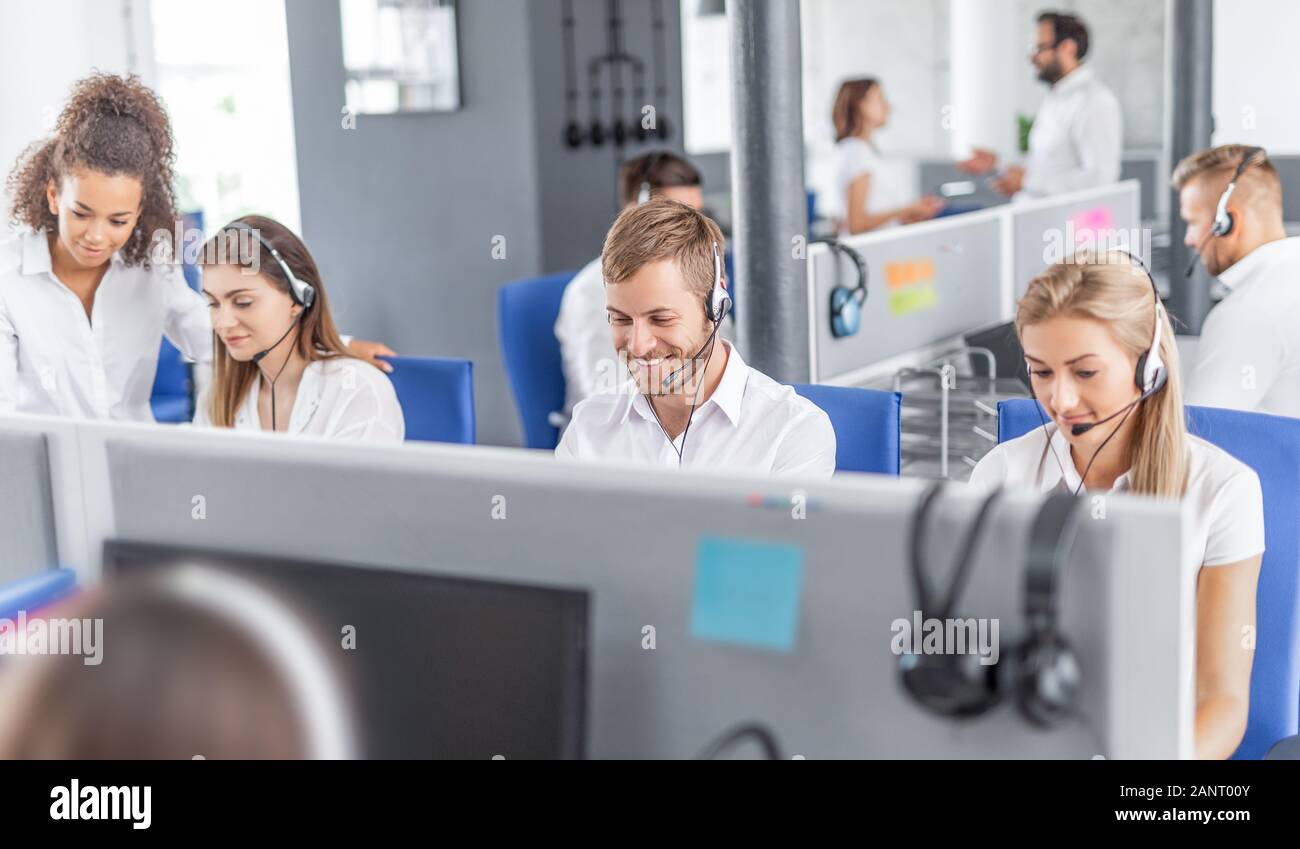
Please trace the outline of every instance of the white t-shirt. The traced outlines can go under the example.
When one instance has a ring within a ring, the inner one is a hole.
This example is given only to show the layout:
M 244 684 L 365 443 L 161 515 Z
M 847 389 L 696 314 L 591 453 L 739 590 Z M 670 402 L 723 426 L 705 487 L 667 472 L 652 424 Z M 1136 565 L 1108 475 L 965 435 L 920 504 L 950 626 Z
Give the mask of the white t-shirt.
M 308 364 L 301 379 L 289 420 L 287 433 L 381 444 L 402 443 L 405 437 L 403 413 L 390 380 L 378 369 L 362 361 L 345 356 L 329 360 L 319 360 Z M 262 431 L 257 405 L 260 389 L 260 373 L 254 379 L 245 398 L 236 415 L 234 429 Z M 206 397 L 200 399 L 194 422 L 197 426 L 212 427 Z
M 1121 170 L 1123 125 L 1119 101 L 1111 91 L 1095 77 L 1091 68 L 1085 64 L 1056 83 L 1050 90 L 1036 116 L 1029 137 L 1029 154 L 1025 164 L 1022 194 L 1031 197 L 1045 197 L 1112 184 L 1119 180 Z
M 187 286 L 179 265 L 127 266 L 120 253 L 114 254 L 96 293 L 89 319 L 78 296 L 54 276 L 46 233 L 23 231 L 0 244 L 0 414 L 13 412 L 101 419 L 153 422 L 150 402 L 163 335 L 191 360 L 206 362 L 212 359 L 212 332 L 207 299 Z
M 683 466 L 688 467 L 811 477 L 831 477 L 835 470 L 836 441 L 834 431 L 826 413 L 790 388 L 747 366 L 733 346 L 723 341 L 730 355 L 718 388 L 695 412 L 686 441 Z M 646 398 L 637 392 L 631 379 L 620 392 L 595 395 L 578 405 L 555 453 L 561 459 L 594 462 L 614 461 L 678 468 L 682 436 L 670 444 Z
M 1300 418 L 1300 238 L 1287 238 L 1262 245 L 1218 276 L 1231 293 L 1209 313 L 1202 329 L 1195 366 L 1190 373 L 1187 395 L 1188 404 L 1258 412 Z
M 1189 434 L 1187 440 L 1189 479 L 1183 506 L 1186 515 L 1184 549 L 1189 569 L 1235 563 L 1263 553 L 1265 547 L 1262 490 L 1254 470 L 1211 443 Z M 1028 434 L 997 446 L 976 465 L 970 480 L 973 485 L 991 489 L 1001 486 L 1044 493 L 1060 489 L 1078 490 L 1082 479 L 1071 457 L 1069 444 L 1053 422 L 1045 429 L 1038 428 Z M 1125 492 L 1129 487 L 1128 473 L 1118 477 L 1111 492 Z
M 849 187 L 858 179 L 868 174 L 871 178 L 867 194 L 866 213 L 876 215 L 895 210 L 914 202 L 918 196 L 916 171 L 906 161 L 883 155 L 870 143 L 860 138 L 852 137 L 841 140 L 836 146 L 838 161 L 836 173 L 836 206 L 831 208 L 842 221 L 842 232 L 847 233 Z M 897 220 L 885 226 L 898 225 Z

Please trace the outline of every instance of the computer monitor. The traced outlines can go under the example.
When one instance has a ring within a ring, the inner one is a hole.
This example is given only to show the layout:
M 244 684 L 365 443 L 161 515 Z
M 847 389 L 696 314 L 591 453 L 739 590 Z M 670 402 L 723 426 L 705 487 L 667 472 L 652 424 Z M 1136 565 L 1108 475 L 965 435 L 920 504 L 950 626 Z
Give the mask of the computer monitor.
M 104 545 L 104 580 L 156 572 L 193 564 L 237 575 L 269 591 L 302 617 L 326 646 L 340 646 L 338 667 L 356 720 L 358 756 L 377 759 L 579 759 L 585 756 L 589 593 L 492 581 L 453 578 L 363 566 L 313 562 L 111 540 Z M 354 647 L 341 648 L 344 626 L 353 628 Z
M 1027 366 L 1014 322 L 1007 322 L 967 334 L 963 339 L 969 348 L 981 348 L 989 351 L 993 354 L 996 366 L 996 375 L 989 375 L 987 359 L 979 356 L 971 356 L 971 364 L 974 375 L 978 377 L 992 377 L 1019 380 L 1027 390 L 1031 389 Z

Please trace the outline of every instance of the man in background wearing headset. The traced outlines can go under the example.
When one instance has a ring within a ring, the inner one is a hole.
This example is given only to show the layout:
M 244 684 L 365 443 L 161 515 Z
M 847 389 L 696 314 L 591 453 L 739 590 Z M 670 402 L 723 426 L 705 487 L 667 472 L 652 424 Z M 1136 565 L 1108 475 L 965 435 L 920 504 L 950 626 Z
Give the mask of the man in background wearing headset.
M 566 288 L 554 332 L 560 343 L 566 390 L 564 417 L 568 418 L 578 403 L 603 389 L 610 390 L 626 381 L 627 373 L 615 358 L 609 336 L 601 261 L 598 257 L 581 270 Z M 703 206 L 702 179 L 698 170 L 683 158 L 669 152 L 653 152 L 630 160 L 622 166 L 619 178 L 620 211 L 648 201 L 652 197 L 667 197 L 700 210 Z
M 1037 17 L 1037 39 L 1030 59 L 1040 80 L 1051 88 L 1035 118 L 1029 138 L 1029 152 L 1025 166 L 1013 165 L 991 181 L 995 190 L 1007 196 L 1045 197 L 1109 184 L 1119 181 L 1122 155 L 1122 115 L 1118 99 L 1083 62 L 1089 47 L 1089 31 L 1082 21 L 1073 15 L 1045 12 Z M 976 174 L 993 170 L 998 162 L 994 152 L 977 148 L 971 158 L 959 164 L 959 168 Z
M 786 387 L 746 365 L 732 343 L 720 338 L 718 332 L 730 306 L 723 267 L 724 237 L 716 224 L 697 210 L 669 199 L 657 198 L 623 212 L 608 235 L 602 256 L 611 342 L 632 376 L 621 391 L 595 395 L 579 404 L 555 454 L 562 459 L 716 469 L 818 478 L 830 477 L 835 471 L 836 437 L 825 412 Z
M 1196 365 L 1189 373 L 1187 399 L 1189 404 L 1300 417 L 1300 239 L 1287 237 L 1283 221 L 1282 186 L 1277 172 L 1262 149 L 1233 144 L 1200 151 L 1179 163 L 1170 180 L 1180 195 L 1180 215 L 1187 225 L 1185 244 L 1197 252 L 1198 260 L 1231 292 L 1206 318 L 1197 350 Z

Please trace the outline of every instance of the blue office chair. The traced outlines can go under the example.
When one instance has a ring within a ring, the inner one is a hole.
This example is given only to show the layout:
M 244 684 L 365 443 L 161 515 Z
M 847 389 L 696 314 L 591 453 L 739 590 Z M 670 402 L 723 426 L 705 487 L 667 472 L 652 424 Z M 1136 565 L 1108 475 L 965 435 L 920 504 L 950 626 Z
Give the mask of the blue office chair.
M 155 420 L 161 423 L 177 424 L 191 422 L 193 415 L 193 396 L 191 367 L 172 344 L 164 338 L 161 345 L 155 379 L 150 400 L 150 404 Z
M 472 362 L 458 359 L 393 357 L 383 359 L 395 368 L 389 376 L 402 407 L 406 442 L 434 442 L 467 445 L 476 445 L 476 425 Z
M 76 590 L 76 575 L 71 569 L 51 569 L 0 587 L 0 619 L 14 620 L 19 611 L 25 611 L 29 614 L 73 594 Z
M 193 419 L 194 393 L 192 366 L 184 360 L 179 351 L 165 337 L 161 344 L 157 369 L 151 396 L 150 404 L 155 420 L 161 423 L 188 423 Z M 182 272 L 188 285 L 197 292 L 200 287 L 199 269 L 193 264 L 182 262 Z M 183 215 L 183 225 L 187 232 L 192 230 L 203 231 L 203 213 L 193 212 Z
M 1188 428 L 1192 433 L 1220 447 L 1255 470 L 1261 482 L 1265 513 L 1266 544 L 1257 593 L 1256 650 L 1252 674 L 1248 728 L 1234 758 L 1260 758 L 1280 739 L 1297 734 L 1300 723 L 1300 420 L 1228 410 L 1188 407 Z M 999 403 L 999 441 L 1008 441 L 1043 425 L 1033 400 L 1021 399 Z
M 551 422 L 552 414 L 563 411 L 565 400 L 565 383 L 559 342 L 553 333 L 564 291 L 577 272 L 568 272 L 505 285 L 499 292 L 499 329 L 504 362 L 523 428 L 526 446 L 531 449 L 553 450 L 559 442 L 559 429 Z
M 794 384 L 796 392 L 826 412 L 835 431 L 837 445 L 836 472 L 859 472 L 898 476 L 900 472 L 900 449 L 901 395 L 897 393 L 855 388 L 820 385 Z

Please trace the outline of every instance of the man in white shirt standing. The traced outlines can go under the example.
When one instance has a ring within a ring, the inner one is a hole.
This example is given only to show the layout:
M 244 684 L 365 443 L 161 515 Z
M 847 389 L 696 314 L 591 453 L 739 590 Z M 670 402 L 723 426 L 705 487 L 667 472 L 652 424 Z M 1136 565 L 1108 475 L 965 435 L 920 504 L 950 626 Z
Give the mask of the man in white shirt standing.
M 1013 165 L 991 181 L 994 188 L 1005 196 L 1046 197 L 1118 182 L 1122 156 L 1122 115 L 1117 97 L 1094 76 L 1092 68 L 1082 64 L 1089 47 L 1089 30 L 1076 16 L 1045 12 L 1038 17 L 1036 44 L 1031 59 L 1040 80 L 1051 87 L 1034 121 L 1029 138 L 1029 153 L 1025 166 Z M 991 171 L 998 165 L 996 153 L 978 148 L 973 157 L 958 166 L 976 174 Z
M 689 206 L 666 199 L 656 199 L 623 212 L 609 233 L 602 256 L 612 345 L 632 376 L 619 392 L 595 395 L 579 404 L 555 454 L 561 459 L 714 469 L 827 478 L 835 472 L 836 438 L 827 414 L 789 388 L 747 366 L 734 346 L 717 335 L 729 304 L 723 267 L 724 238 L 716 223 Z
M 1234 144 L 1200 151 L 1179 162 L 1170 181 L 1179 194 L 1181 216 L 1187 225 L 1185 244 L 1195 250 L 1208 271 L 1222 282 L 1230 293 L 1206 318 L 1188 382 L 1187 400 L 1190 404 L 1267 413 L 1300 418 L 1300 238 L 1287 238 L 1283 220 L 1282 186 L 1278 173 L 1262 149 Z
M 560 343 L 566 388 L 565 417 L 570 416 L 575 405 L 603 388 L 609 390 L 627 381 L 627 372 L 619 363 L 611 346 L 605 300 L 605 289 L 599 256 L 581 270 L 565 289 L 554 333 Z M 698 170 L 682 157 L 663 151 L 643 155 L 626 162 L 620 171 L 619 184 L 621 211 L 653 197 L 667 197 L 700 210 L 703 206 L 702 178 Z

